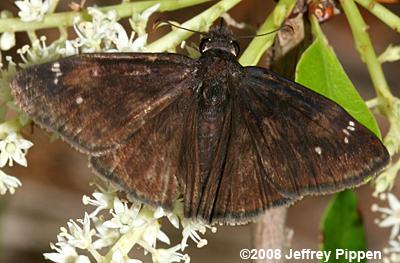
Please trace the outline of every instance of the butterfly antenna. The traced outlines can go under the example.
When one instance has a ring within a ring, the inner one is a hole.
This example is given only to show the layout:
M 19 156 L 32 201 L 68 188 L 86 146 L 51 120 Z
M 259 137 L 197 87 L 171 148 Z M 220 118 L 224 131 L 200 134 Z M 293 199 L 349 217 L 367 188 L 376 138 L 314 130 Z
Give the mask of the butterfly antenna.
M 225 22 L 223 18 L 221 16 L 220 21 L 219 29 L 220 27 L 220 29 L 224 27 L 225 26 Z
M 260 34 L 250 35 L 240 36 L 237 38 L 242 39 L 246 39 L 251 38 L 264 36 L 275 33 L 283 29 L 288 29 L 292 32 L 294 32 L 294 30 L 292 26 L 288 25 L 282 25 L 282 26 L 275 30 L 268 32 Z
M 159 19 L 155 21 L 153 25 L 153 32 L 159 27 L 165 25 L 171 25 L 169 26 L 184 30 L 191 32 L 200 34 L 201 35 L 205 35 L 205 33 L 203 32 L 198 31 L 186 28 L 170 22 L 170 21 L 162 19 Z

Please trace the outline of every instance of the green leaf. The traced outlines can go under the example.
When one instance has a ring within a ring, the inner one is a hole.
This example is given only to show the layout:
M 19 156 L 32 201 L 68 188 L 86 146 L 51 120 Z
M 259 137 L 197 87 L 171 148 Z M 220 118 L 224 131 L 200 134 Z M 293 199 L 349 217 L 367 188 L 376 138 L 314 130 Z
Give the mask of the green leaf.
M 328 251 L 332 251 L 331 255 L 328 262 L 343 263 L 347 263 L 350 261 L 343 256 L 341 256 L 336 260 L 338 249 L 347 249 L 350 251 L 366 251 L 366 245 L 365 234 L 362 219 L 359 213 L 358 214 L 357 203 L 358 203 L 356 194 L 350 190 L 346 190 L 335 195 L 331 200 L 325 212 L 322 224 L 322 234 L 323 242 L 320 250 Z M 360 262 L 366 262 L 366 260 L 361 260 Z
M 370 130 L 377 136 L 381 138 L 379 129 L 375 119 L 369 110 L 364 101 L 357 91 L 348 77 L 320 28 L 318 23 L 314 17 L 311 18 L 313 33 L 316 39 L 313 43 L 302 55 L 297 65 L 296 72 L 296 81 L 320 94 L 333 100 L 339 104 L 353 117 Z

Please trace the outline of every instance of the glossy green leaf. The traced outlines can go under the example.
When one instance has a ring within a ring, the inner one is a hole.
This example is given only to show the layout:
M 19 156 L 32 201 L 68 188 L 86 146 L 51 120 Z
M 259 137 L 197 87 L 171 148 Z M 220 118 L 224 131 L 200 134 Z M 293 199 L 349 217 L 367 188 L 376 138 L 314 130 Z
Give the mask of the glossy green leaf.
M 348 263 L 349 259 L 344 257 L 344 255 L 336 258 L 341 250 L 356 251 L 366 251 L 366 243 L 363 223 L 357 207 L 358 202 L 356 194 L 350 190 L 346 190 L 335 195 L 331 200 L 325 212 L 322 224 L 322 238 L 323 242 L 321 246 L 321 250 L 328 251 L 332 251 L 331 256 L 328 262 L 343 263 Z M 359 262 L 366 262 L 366 260 L 360 260 Z
M 315 91 L 320 94 L 333 100 L 339 104 L 352 116 L 369 129 L 380 138 L 380 132 L 375 119 L 369 110 L 364 101 L 357 91 L 348 77 L 320 28 L 318 22 L 312 20 L 312 27 L 315 38 L 313 43 L 302 55 L 297 65 L 296 72 L 296 82 L 297 82 Z

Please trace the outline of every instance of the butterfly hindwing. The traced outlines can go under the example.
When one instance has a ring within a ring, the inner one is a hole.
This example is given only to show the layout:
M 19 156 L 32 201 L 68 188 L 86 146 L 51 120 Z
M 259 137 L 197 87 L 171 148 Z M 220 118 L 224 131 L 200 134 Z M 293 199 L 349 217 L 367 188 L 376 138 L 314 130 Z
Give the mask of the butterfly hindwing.
M 192 86 L 193 60 L 184 56 L 175 54 L 116 53 L 103 53 L 101 54 L 83 54 L 78 56 L 68 57 L 55 62 L 31 67 L 18 73 L 12 84 L 14 94 L 19 105 L 40 125 L 58 133 L 64 139 L 83 152 L 93 155 L 98 155 L 111 149 L 118 148 L 137 130 L 150 119 L 158 114 L 181 94 Z
M 359 185 L 386 165 L 390 158 L 388 153 L 381 141 L 366 128 L 353 118 L 336 103 L 300 85 L 285 79 L 265 69 L 254 67 L 245 67 L 246 77 L 239 89 L 240 107 L 242 115 L 253 140 L 261 168 L 265 171 L 268 180 L 274 188 L 286 197 L 293 198 L 309 194 L 321 194 L 335 192 L 342 189 Z
M 238 104 L 240 99 L 237 95 L 232 98 L 232 112 L 231 117 L 229 141 L 224 162 L 224 168 L 218 186 L 218 193 L 215 197 L 215 200 L 204 200 L 204 203 L 210 205 L 208 217 L 214 222 L 225 223 L 245 223 L 253 219 L 265 210 L 273 207 L 291 204 L 301 197 L 294 199 L 287 198 L 278 192 L 267 179 L 266 173 L 260 164 L 257 155 L 255 144 Z M 206 189 L 212 188 L 209 184 Z

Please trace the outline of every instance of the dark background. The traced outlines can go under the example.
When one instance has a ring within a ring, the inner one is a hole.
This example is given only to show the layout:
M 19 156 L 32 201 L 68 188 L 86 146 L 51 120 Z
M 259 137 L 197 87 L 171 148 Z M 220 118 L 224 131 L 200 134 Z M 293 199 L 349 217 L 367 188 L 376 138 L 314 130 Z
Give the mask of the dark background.
M 33 134 L 27 129 L 23 135 L 35 144 L 28 154 L 28 168 L 17 166 L 6 170 L 7 173 L 18 177 L 24 185 L 13 196 L 7 195 L 0 197 L 4 206 L 0 216 L 0 262 L 10 263 L 25 262 L 45 262 L 41 253 L 50 251 L 48 242 L 54 242 L 60 226 L 65 226 L 69 219 L 81 218 L 88 207 L 83 206 L 81 200 L 83 194 L 90 195 L 94 189 L 88 185 L 92 174 L 87 167 L 86 157 L 78 153 L 61 141 L 50 143 L 48 134 L 35 126 Z M 361 61 L 354 47 L 353 38 L 343 13 L 322 26 L 346 71 L 356 87 L 365 99 L 373 98 L 374 92 L 366 67 Z M 210 233 L 206 235 L 209 245 L 198 250 L 193 242 L 189 242 L 190 246 L 188 252 L 194 262 L 242 262 L 239 257 L 240 248 L 251 248 L 251 234 L 252 224 L 235 227 L 219 227 L 216 234 Z M 288 226 L 294 230 L 292 245 L 294 249 L 309 248 L 317 251 L 319 243 L 319 226 L 321 216 L 331 196 L 318 196 L 316 197 L 307 197 L 288 209 Z M 387 245 L 390 230 L 380 228 L 373 223 L 374 219 L 381 215 L 371 212 L 371 204 L 380 201 L 371 197 L 373 190 L 370 185 L 357 188 L 360 204 L 360 209 L 367 233 L 369 250 L 380 250 Z M 253 0 L 246 0 L 230 11 L 231 15 L 239 21 L 256 27 L 261 24 L 272 9 L 273 1 Z M 369 32 L 377 53 L 383 52 L 389 43 L 400 44 L 400 36 L 360 7 L 365 19 L 370 27 Z M 207 8 L 208 4 L 173 12 L 155 14 L 153 18 L 161 17 L 183 22 Z M 400 62 L 383 64 L 388 83 L 396 95 L 400 94 L 399 70 Z M 181 231 L 173 230 L 167 222 L 165 227 L 174 245 L 181 240 Z M 0 1 L 0 10 L 6 9 L 16 11 L 12 0 Z M 61 0 L 57 11 L 67 11 L 69 1 Z M 387 124 L 381 116 L 376 116 L 384 134 L 387 130 Z M 119 1 L 87 1 L 87 7 L 96 2 L 100 5 L 116 3 Z M 23 33 L 18 33 L 17 47 L 21 47 L 26 38 Z M 48 34 L 50 39 L 57 37 L 57 32 L 53 30 L 39 32 Z M 395 13 L 400 14 L 400 6 L 389 6 Z M 14 49 L 7 53 L 16 57 Z M 394 192 L 399 192 L 399 187 L 395 185 Z M 135 254 L 142 256 L 142 251 L 136 251 Z M 150 39 L 157 37 L 157 31 Z M 196 42 L 199 36 L 191 38 Z M 244 50 L 246 43 L 242 43 L 242 50 Z M 147 256 L 146 262 L 151 262 Z

